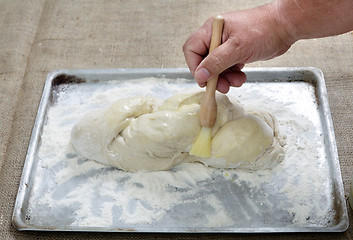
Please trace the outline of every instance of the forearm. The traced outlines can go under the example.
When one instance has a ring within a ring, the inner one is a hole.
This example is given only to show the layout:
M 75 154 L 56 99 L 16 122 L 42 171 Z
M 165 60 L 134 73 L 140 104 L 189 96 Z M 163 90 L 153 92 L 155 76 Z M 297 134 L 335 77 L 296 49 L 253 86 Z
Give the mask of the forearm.
M 353 0 L 277 0 L 270 4 L 280 25 L 283 27 L 288 34 L 288 42 L 294 42 L 298 40 L 331 36 L 341 34 L 353 30 Z

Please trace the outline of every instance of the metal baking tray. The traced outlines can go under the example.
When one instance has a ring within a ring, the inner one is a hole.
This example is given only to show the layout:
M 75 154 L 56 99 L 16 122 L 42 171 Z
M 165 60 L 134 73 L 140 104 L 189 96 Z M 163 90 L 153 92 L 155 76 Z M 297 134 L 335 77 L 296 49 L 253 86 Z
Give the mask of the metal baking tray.
M 61 127 L 68 129 L 77 121 L 81 113 L 92 107 L 89 102 L 93 97 L 95 108 L 106 105 L 115 97 L 147 93 L 158 97 L 165 98 L 184 88 L 197 88 L 196 84 L 188 70 L 183 68 L 174 69 L 119 69 L 63 70 L 51 72 L 47 78 L 29 145 L 13 214 L 13 224 L 17 230 L 128 232 L 235 232 L 239 233 L 264 232 L 342 232 L 348 228 L 348 217 L 333 127 L 323 73 L 317 68 L 245 68 L 248 79 L 242 88 L 234 88 L 227 94 L 238 98 L 245 107 L 251 104 L 271 112 L 277 117 L 286 139 L 286 158 L 273 170 L 254 171 L 201 168 L 210 175 L 202 179 L 194 179 L 195 170 L 182 180 L 184 186 L 179 186 L 178 180 L 167 186 L 158 184 L 163 180 L 163 176 L 178 176 L 178 169 L 157 173 L 125 173 L 118 169 L 101 165 L 92 161 L 82 158 L 70 150 L 64 150 L 70 143 L 67 137 L 64 143 L 50 145 L 52 140 L 46 136 L 50 130 L 49 125 L 63 117 L 65 118 L 55 129 L 54 136 L 62 134 Z M 143 179 L 144 183 L 134 182 L 134 178 Z

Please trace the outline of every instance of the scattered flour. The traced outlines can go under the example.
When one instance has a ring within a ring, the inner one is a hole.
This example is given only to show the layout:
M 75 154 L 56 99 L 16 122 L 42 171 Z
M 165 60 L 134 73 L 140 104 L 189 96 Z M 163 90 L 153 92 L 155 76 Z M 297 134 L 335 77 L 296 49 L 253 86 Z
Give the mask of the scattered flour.
M 105 106 L 118 99 L 144 94 L 164 99 L 186 88 L 194 88 L 195 84 L 183 79 L 172 80 L 164 79 L 141 79 L 128 81 L 113 81 L 102 83 L 92 83 L 61 85 L 55 92 L 55 101 L 48 111 L 46 124 L 43 130 L 38 157 L 37 175 L 34 183 L 30 202 L 37 203 L 27 209 L 32 214 L 31 223 L 40 224 L 45 220 L 46 224 L 74 230 L 105 229 L 133 229 L 137 230 L 164 229 L 171 231 L 182 231 L 188 229 L 221 229 L 225 227 L 239 228 L 329 226 L 334 222 L 332 191 L 328 161 L 325 154 L 321 124 L 312 86 L 305 83 L 248 83 L 238 89 L 232 89 L 228 95 L 236 97 L 246 108 L 252 105 L 272 113 L 278 119 L 281 134 L 286 135 L 285 159 L 272 170 L 262 170 L 253 172 L 237 169 L 220 169 L 208 168 L 198 163 L 187 163 L 179 165 L 168 171 L 129 173 L 85 159 L 76 154 L 70 144 L 70 134 L 72 126 L 88 111 Z

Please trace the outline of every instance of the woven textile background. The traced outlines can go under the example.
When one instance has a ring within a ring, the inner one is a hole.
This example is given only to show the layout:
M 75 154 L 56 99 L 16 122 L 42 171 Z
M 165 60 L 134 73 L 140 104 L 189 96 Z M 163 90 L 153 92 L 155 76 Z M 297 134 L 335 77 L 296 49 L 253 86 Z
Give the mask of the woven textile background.
M 11 226 L 11 217 L 18 188 L 27 149 L 42 91 L 48 72 L 58 69 L 97 68 L 153 68 L 186 67 L 182 50 L 182 46 L 187 37 L 209 17 L 217 13 L 248 8 L 263 4 L 267 1 L 257 0 L 244 1 L 238 0 L 156 0 L 152 1 L 138 0 L 102 1 L 42 0 L 32 1 L 0 0 L 0 239 L 61 239 L 65 238 L 82 239 L 210 239 L 350 239 L 353 234 L 352 226 L 346 233 L 316 234 L 312 233 L 302 234 L 140 234 L 105 233 L 27 232 L 18 232 Z M 299 41 L 284 55 L 273 60 L 247 65 L 252 66 L 273 67 L 277 66 L 292 67 L 308 66 L 320 68 L 324 72 L 335 130 L 341 168 L 346 195 L 348 195 L 353 165 L 353 33 L 348 33 L 343 35 L 329 38 Z

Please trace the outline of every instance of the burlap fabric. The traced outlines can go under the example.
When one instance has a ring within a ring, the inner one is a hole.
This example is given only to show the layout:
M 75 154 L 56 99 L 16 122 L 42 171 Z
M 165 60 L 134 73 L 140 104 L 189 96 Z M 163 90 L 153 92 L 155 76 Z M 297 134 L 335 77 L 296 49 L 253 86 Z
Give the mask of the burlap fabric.
M 93 233 L 41 232 L 18 232 L 11 226 L 11 217 L 30 136 L 47 73 L 53 70 L 67 68 L 153 68 L 186 67 L 182 51 L 182 46 L 187 37 L 211 15 L 232 10 L 249 8 L 267 2 L 260 0 L 247 1 L 233 0 L 212 1 L 196 0 L 192 1 L 184 0 L 174 1 L 170 0 L 150 1 L 137 0 L 123 1 L 44 1 L 16 1 L 0 0 L 0 186 L 0 239 L 60 239 L 64 238 L 85 239 L 154 239 L 158 238 L 197 239 L 351 239 L 353 228 L 344 233 L 318 234 L 313 233 L 299 234 L 135 234 L 111 233 L 107 234 Z M 322 69 L 325 75 L 334 125 L 346 196 L 348 195 L 353 165 L 353 53 L 353 32 L 335 37 L 322 39 L 299 41 L 285 55 L 267 62 L 259 62 L 248 66 L 312 66 Z

